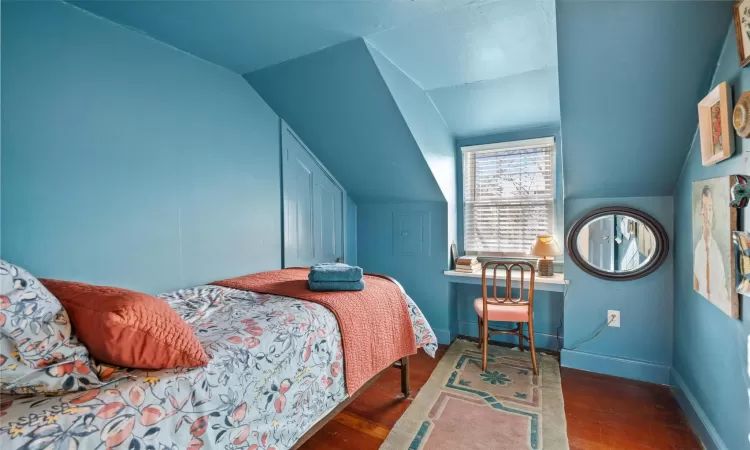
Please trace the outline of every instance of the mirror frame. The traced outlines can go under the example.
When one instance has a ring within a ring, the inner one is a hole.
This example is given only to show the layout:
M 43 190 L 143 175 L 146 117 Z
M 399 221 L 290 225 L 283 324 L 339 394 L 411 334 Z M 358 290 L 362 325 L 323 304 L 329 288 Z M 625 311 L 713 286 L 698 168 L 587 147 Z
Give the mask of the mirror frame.
M 592 210 L 576 221 L 569 231 L 566 240 L 566 247 L 570 258 L 579 268 L 590 275 L 603 279 L 613 281 L 626 281 L 635 280 L 646 276 L 657 270 L 664 262 L 669 252 L 669 239 L 662 225 L 655 219 L 649 215 L 634 208 L 613 206 Z M 629 216 L 642 222 L 654 232 L 655 246 L 654 255 L 648 263 L 636 270 L 624 273 L 614 273 L 601 270 L 588 263 L 582 256 L 578 250 L 577 243 L 578 235 L 585 225 L 596 219 L 608 215 L 618 215 Z

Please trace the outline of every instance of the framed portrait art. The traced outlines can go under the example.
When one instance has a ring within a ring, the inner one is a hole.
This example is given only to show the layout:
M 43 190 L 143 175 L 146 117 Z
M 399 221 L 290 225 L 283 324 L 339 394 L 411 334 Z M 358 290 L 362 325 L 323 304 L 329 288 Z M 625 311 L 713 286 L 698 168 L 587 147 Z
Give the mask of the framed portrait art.
M 722 82 L 711 91 L 698 105 L 698 110 L 702 164 L 706 166 L 713 165 L 730 157 L 734 152 L 734 141 L 733 130 L 730 126 L 730 113 L 731 89 L 726 82 Z
M 738 52 L 741 66 L 744 67 L 750 64 L 750 0 L 736 0 L 734 7 L 734 16 L 736 36 Z
M 737 209 L 730 206 L 731 200 L 730 192 L 736 180 L 735 176 L 726 176 L 717 178 L 695 181 L 692 185 L 693 287 L 695 291 L 730 317 L 739 318 L 739 300 L 736 290 L 735 252 L 733 242 L 733 232 L 737 230 Z

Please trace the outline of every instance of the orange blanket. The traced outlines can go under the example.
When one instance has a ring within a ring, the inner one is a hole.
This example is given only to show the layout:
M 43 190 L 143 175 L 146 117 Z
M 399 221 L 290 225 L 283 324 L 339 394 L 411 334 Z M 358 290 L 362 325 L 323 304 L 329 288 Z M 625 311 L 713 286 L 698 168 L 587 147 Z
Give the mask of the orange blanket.
M 254 274 L 214 282 L 211 284 L 242 290 L 285 296 L 318 303 L 332 311 L 336 317 L 341 331 L 344 354 L 344 364 L 347 392 L 351 395 L 369 380 L 398 359 L 416 353 L 417 349 L 413 329 L 401 287 L 389 280 L 371 275 L 365 275 L 366 288 L 362 291 L 326 292 L 309 291 L 307 277 L 310 270 L 301 268 L 291 268 Z

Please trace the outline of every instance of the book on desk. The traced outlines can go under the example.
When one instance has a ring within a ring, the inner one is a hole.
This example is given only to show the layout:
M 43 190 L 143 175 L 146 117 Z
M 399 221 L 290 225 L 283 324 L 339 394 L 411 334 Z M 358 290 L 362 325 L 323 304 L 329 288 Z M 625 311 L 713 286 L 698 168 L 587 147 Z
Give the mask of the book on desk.
M 482 265 L 475 256 L 465 256 L 457 259 L 456 263 L 456 267 L 455 271 L 463 273 L 475 273 L 481 271 Z

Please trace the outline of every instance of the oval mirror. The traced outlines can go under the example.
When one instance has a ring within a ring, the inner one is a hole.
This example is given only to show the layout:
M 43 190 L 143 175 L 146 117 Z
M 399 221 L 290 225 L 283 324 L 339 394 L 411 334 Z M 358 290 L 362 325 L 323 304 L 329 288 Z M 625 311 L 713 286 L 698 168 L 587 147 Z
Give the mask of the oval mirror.
M 664 261 L 668 253 L 668 238 L 661 224 L 649 215 L 635 209 L 624 207 L 608 207 L 591 211 L 576 222 L 570 230 L 566 242 L 568 253 L 574 263 L 587 273 L 604 279 L 625 281 L 641 278 L 655 271 Z

